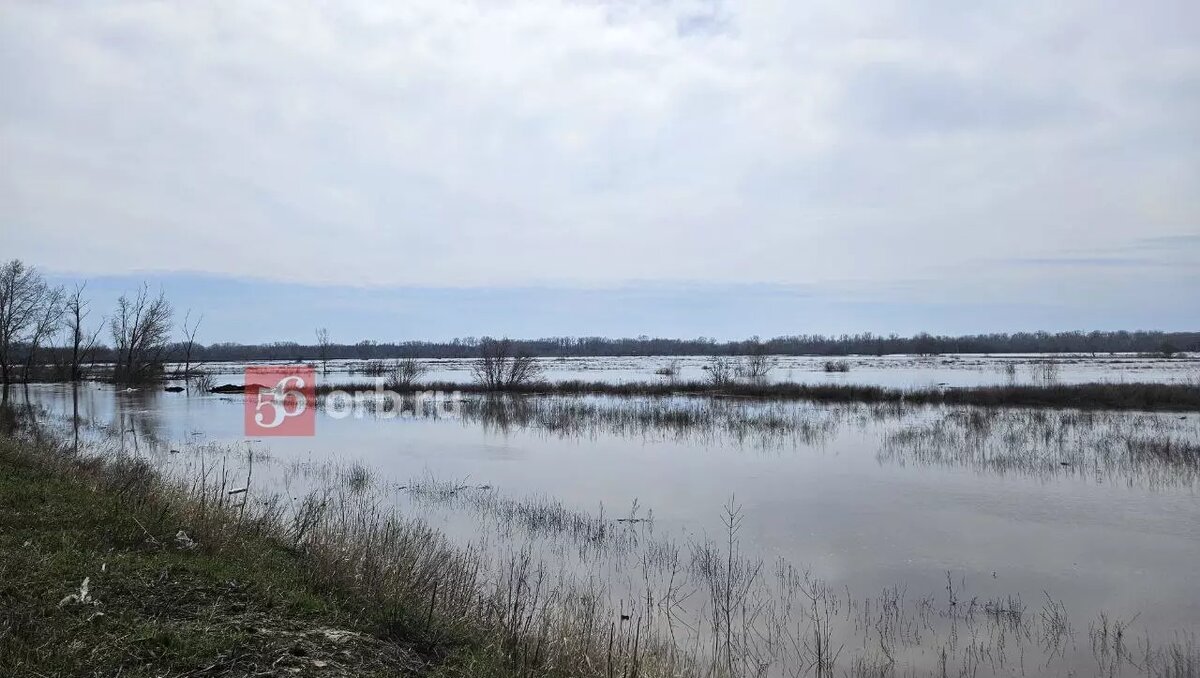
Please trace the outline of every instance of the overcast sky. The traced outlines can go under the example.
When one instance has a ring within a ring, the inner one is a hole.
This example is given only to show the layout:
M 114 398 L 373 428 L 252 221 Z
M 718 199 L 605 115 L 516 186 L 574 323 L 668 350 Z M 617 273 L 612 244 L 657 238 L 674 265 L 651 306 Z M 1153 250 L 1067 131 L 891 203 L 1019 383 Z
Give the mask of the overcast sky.
M 328 2 L 0 2 L 0 258 L 19 257 L 64 281 L 88 277 L 101 296 L 146 279 L 207 315 L 206 340 L 309 339 L 314 325 L 328 325 L 338 339 L 438 338 L 456 335 L 641 334 L 735 336 L 800 332 L 1132 328 L 1196 329 L 1200 318 L 1200 2 L 926 2 L 641 0 Z

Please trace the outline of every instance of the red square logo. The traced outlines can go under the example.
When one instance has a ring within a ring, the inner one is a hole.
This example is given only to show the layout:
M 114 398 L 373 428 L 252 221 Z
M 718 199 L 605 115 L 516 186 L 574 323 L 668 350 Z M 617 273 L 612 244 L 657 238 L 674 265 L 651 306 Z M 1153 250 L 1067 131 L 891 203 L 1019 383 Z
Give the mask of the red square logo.
M 305 366 L 247 366 L 244 375 L 244 428 L 246 436 L 313 436 L 315 432 L 315 369 Z

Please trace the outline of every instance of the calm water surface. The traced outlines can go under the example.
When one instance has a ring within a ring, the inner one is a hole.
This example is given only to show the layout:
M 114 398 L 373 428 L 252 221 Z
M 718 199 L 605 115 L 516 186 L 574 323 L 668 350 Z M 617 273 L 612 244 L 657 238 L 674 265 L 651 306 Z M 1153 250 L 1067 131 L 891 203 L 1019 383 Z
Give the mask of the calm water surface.
M 1190 414 L 988 412 L 961 408 L 877 409 L 865 406 L 727 403 L 704 399 L 531 398 L 487 408 L 477 403 L 456 415 L 341 418 L 319 411 L 315 438 L 244 439 L 241 397 L 125 391 L 94 382 L 78 389 L 52 384 L 29 388 L 29 399 L 56 414 L 80 413 L 125 450 L 156 455 L 174 448 L 183 460 L 207 443 L 263 452 L 271 461 L 255 469 L 259 490 L 283 488 L 288 469 L 317 468 L 327 462 L 364 465 L 393 502 L 420 514 L 463 542 L 478 538 L 482 518 L 468 500 L 436 501 L 404 491 L 414 478 L 438 478 L 510 498 L 552 497 L 569 510 L 601 515 L 653 517 L 642 537 L 690 546 L 723 534 L 722 506 L 732 499 L 742 508 L 741 550 L 770 564 L 781 558 L 838 588 L 868 595 L 900 585 L 913 597 L 945 598 L 948 571 L 964 599 L 1018 596 L 1036 608 L 1048 594 L 1065 605 L 1078 627 L 1077 648 L 1043 673 L 1089 675 L 1088 621 L 1103 613 L 1136 622 L 1135 628 L 1156 638 L 1200 630 L 1200 513 L 1196 469 L 1129 455 L 1130 445 L 1147 438 L 1200 444 L 1200 416 Z M 992 367 L 939 366 L 921 379 L 966 382 L 1003 379 Z M 1131 362 L 1109 380 L 1184 377 L 1171 366 Z M 637 562 L 606 565 L 617 596 L 635 596 Z M 879 367 L 893 384 L 915 384 L 914 367 Z M 511 532 L 505 538 L 538 547 L 540 537 Z M 596 369 L 612 380 L 629 373 L 629 367 Z M 637 360 L 636 378 L 643 379 L 651 366 Z M 1089 362 L 1073 378 L 1105 368 Z M 796 360 L 785 370 L 809 369 Z M 871 373 L 857 367 L 850 377 Z

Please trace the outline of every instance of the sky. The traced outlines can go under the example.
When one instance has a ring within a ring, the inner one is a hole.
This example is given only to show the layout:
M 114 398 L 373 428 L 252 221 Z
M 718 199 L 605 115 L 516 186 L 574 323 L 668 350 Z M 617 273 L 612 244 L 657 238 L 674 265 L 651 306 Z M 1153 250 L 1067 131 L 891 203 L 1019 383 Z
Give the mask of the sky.
M 328 326 L 335 341 L 441 339 L 457 336 L 639 335 L 726 338 L 804 333 L 1109 329 L 1197 330 L 1200 306 L 1200 4 L 1193 1 L 933 2 L 647 0 L 335 2 L 0 2 L 0 259 L 21 258 L 64 285 L 87 279 L 100 313 L 122 292 L 147 282 L 184 310 L 205 314 L 200 341 L 311 340 L 314 327 Z

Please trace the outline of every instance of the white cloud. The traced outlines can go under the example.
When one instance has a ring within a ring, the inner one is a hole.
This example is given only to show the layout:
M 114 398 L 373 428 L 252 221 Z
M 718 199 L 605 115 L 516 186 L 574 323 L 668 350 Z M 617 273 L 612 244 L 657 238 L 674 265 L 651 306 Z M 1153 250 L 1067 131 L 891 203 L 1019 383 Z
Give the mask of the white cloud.
M 1139 238 L 1199 233 L 1200 15 L 1193 3 L 920 3 L 636 1 L 610 2 L 416 2 L 345 2 L 306 6 L 295 2 L 7 3 L 0 9 L 0 247 L 48 268 L 86 273 L 179 269 L 297 281 L 402 285 L 614 285 L 642 279 L 891 286 L 909 279 L 950 279 L 966 271 L 990 288 L 1031 273 L 1009 259 L 1069 257 L 1085 248 L 1118 249 Z M 1112 283 L 1112 270 L 1070 270 L 1070 277 Z M 1127 276 L 1161 283 L 1156 269 Z

